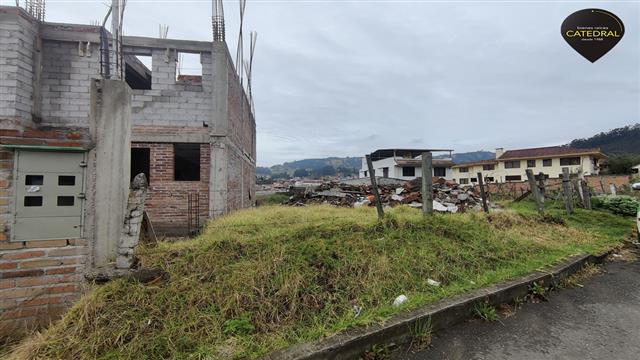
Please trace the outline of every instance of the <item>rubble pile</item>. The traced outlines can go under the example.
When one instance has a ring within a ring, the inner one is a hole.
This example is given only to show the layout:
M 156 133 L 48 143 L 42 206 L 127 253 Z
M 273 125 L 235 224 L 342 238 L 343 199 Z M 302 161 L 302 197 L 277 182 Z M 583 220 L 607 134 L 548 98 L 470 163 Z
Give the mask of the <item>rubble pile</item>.
M 333 181 L 323 183 L 315 187 L 290 187 L 290 197 L 286 204 L 293 206 L 304 206 L 308 204 L 330 204 L 335 206 L 350 207 L 375 206 L 375 198 L 371 184 L 350 184 Z M 473 191 L 473 187 L 459 185 L 441 178 L 433 178 L 433 206 L 435 211 L 456 213 L 470 210 L 481 211 L 481 196 Z M 422 207 L 421 198 L 421 178 L 417 178 L 403 183 L 393 184 L 378 184 L 382 204 L 386 207 L 391 207 L 403 204 L 418 208 Z

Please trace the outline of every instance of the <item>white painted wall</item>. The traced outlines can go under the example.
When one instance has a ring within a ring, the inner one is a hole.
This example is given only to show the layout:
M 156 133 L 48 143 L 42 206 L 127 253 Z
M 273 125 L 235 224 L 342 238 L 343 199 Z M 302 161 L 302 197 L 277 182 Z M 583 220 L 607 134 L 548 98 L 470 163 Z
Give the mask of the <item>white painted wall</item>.
M 403 172 L 402 167 L 398 166 L 393 157 L 375 161 L 374 160 L 372 164 L 375 170 L 375 175 L 381 177 L 383 176 L 383 168 L 388 167 L 389 169 L 389 177 L 398 179 L 407 180 L 412 180 L 422 175 L 422 171 L 421 166 L 415 167 L 415 176 L 402 176 Z M 365 173 L 368 169 L 365 157 L 362 161 L 362 167 L 359 173 L 359 178 L 369 177 L 368 171 L 365 177 Z M 453 171 L 451 167 L 447 167 L 445 170 L 445 179 L 450 181 L 453 177 Z

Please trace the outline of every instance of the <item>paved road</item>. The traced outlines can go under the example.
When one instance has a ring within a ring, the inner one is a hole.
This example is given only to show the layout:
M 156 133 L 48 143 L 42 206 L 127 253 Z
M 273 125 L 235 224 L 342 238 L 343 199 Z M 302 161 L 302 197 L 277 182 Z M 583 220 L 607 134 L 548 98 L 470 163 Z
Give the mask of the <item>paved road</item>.
M 605 265 L 604 272 L 586 281 L 584 288 L 573 288 L 552 293 L 549 302 L 534 304 L 526 304 L 513 315 L 498 322 L 489 323 L 477 320 L 461 324 L 435 334 L 431 347 L 420 352 L 413 353 L 404 349 L 394 354 L 393 358 L 418 360 L 431 359 L 484 359 L 488 360 L 511 359 L 579 359 L 640 360 L 640 261 L 632 262 L 613 262 Z

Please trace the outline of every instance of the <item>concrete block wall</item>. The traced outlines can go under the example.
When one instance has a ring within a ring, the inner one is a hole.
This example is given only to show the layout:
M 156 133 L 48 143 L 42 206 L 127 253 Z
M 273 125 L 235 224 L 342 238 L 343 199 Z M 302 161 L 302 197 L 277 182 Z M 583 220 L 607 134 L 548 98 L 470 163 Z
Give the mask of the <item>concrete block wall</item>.
M 33 125 L 32 118 L 32 101 L 35 46 L 38 32 L 38 23 L 21 9 L 16 7 L 1 7 L 0 12 L 0 123 L 3 129 L 17 129 Z
M 88 121 L 90 108 L 90 92 L 91 80 L 100 78 L 99 44 L 91 44 L 91 51 L 85 56 L 79 56 L 78 43 L 43 40 L 43 55 L 41 84 L 42 106 L 42 125 L 60 126 L 89 127 Z
M 208 216 L 209 188 L 210 144 L 200 144 L 200 181 L 174 181 L 174 156 L 173 143 L 133 143 L 132 148 L 150 148 L 150 164 L 149 185 L 145 206 L 156 232 L 174 235 L 186 235 L 188 215 L 188 193 L 199 193 L 199 203 L 200 225 L 204 224 Z
M 248 154 L 252 159 L 256 159 L 255 148 L 255 121 L 251 112 L 248 101 L 232 66 L 229 66 L 228 71 L 229 71 L 228 94 L 228 113 L 229 119 L 228 136 L 233 143 L 240 149 Z
M 256 133 L 255 121 L 245 94 L 232 64 L 228 65 L 228 90 L 227 97 L 228 119 L 227 140 L 229 144 L 227 151 L 227 210 L 231 211 L 252 206 L 255 202 L 255 195 Z
M 211 104 L 212 76 L 211 53 L 201 53 L 202 73 L 202 84 L 196 85 L 189 83 L 176 81 L 176 52 L 171 49 L 167 55 L 166 49 L 152 49 L 152 81 L 151 90 L 133 90 L 132 112 L 134 124 L 138 125 L 159 126 L 201 127 L 210 121 L 212 108 Z

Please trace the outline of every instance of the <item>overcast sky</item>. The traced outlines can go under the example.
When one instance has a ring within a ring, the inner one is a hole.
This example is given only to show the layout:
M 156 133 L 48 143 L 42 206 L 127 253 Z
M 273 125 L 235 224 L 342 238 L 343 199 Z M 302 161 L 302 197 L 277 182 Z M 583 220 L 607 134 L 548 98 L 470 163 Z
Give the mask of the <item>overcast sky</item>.
M 256 30 L 258 35 L 253 78 L 256 115 L 259 165 L 269 165 L 302 158 L 336 156 L 361 156 L 377 148 L 398 147 L 452 148 L 458 152 L 553 145 L 640 121 L 640 2 L 474 1 L 249 1 L 246 8 L 245 31 Z M 154 1 L 128 0 L 125 21 L 125 35 L 157 36 L 159 23 L 169 25 L 169 38 L 211 40 L 211 1 Z M 625 36 L 612 51 L 593 64 L 583 58 L 565 43 L 560 34 L 560 24 L 570 13 L 585 8 L 602 8 L 617 14 L 625 24 Z M 104 1 L 47 1 L 47 21 L 85 23 L 104 18 L 107 8 Z M 225 2 L 228 46 L 235 55 L 238 24 L 238 2 Z M 16 0 L 0 0 L 1 4 L 13 4 Z

